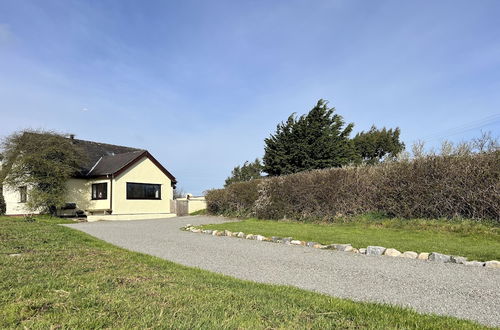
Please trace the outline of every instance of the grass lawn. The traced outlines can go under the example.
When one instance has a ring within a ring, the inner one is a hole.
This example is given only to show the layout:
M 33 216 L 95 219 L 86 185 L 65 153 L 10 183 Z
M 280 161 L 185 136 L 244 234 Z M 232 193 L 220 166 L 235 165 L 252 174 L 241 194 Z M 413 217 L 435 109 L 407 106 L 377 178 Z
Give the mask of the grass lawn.
M 199 215 L 205 215 L 207 214 L 207 210 L 206 209 L 202 209 L 194 212 L 192 212 L 188 215 L 194 216 Z
M 296 239 L 307 241 L 313 241 L 325 244 L 340 243 L 338 244 L 349 243 L 358 248 L 374 245 L 384 246 L 388 248 L 395 248 L 401 251 L 436 252 L 467 257 L 471 260 L 500 260 L 500 227 L 492 225 L 479 224 L 471 221 L 415 220 L 385 219 L 369 215 L 365 215 L 347 222 L 332 224 L 322 224 L 251 219 L 239 222 L 203 226 L 203 228 L 220 230 L 241 231 L 248 234 L 258 234 L 266 236 L 292 237 Z
M 0 217 L 0 328 L 237 328 L 418 328 L 425 329 L 448 328 L 481 328 L 477 324 L 452 318 L 418 314 L 410 310 L 378 304 L 356 303 L 290 287 L 258 284 L 179 265 L 158 258 L 124 250 L 77 231 L 56 225 L 59 221 L 46 218 L 34 222 Z M 16 253 L 21 256 L 9 256 Z

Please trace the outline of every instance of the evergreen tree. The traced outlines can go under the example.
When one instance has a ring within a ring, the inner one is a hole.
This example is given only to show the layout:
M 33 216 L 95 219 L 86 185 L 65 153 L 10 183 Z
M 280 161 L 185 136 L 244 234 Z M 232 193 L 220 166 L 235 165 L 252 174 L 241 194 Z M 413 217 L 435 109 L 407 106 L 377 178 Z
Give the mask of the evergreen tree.
M 320 99 L 315 106 L 309 113 L 298 118 L 293 113 L 288 120 L 277 125 L 276 133 L 265 139 L 264 171 L 270 175 L 281 175 L 295 173 L 300 171 L 333 167 L 339 167 L 354 162 L 357 158 L 356 150 L 349 136 L 353 128 L 352 123 L 346 125 L 342 117 L 334 113 L 336 108 L 328 108 L 328 103 L 324 100 Z
M 233 183 L 238 182 L 261 178 L 262 169 L 263 167 L 258 157 L 254 162 L 250 162 L 246 161 L 242 166 L 237 166 L 233 169 L 230 177 L 225 180 L 225 187 Z
M 389 157 L 394 158 L 405 149 L 404 143 L 399 140 L 400 134 L 400 128 L 392 129 L 378 129 L 373 125 L 370 130 L 366 132 L 361 132 L 356 135 L 353 140 L 355 146 L 358 154 L 360 155 L 360 161 L 369 164 L 375 164 L 381 161 L 385 157 Z

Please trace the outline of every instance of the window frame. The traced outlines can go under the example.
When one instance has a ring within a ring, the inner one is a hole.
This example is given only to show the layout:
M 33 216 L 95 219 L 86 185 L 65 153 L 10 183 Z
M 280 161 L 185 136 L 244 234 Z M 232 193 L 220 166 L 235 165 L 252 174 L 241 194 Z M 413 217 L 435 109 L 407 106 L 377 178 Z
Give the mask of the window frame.
M 162 189 L 161 184 L 149 183 L 128 182 L 126 182 L 126 183 L 126 199 L 129 200 L 162 200 Z M 152 186 L 157 186 L 158 188 L 158 197 L 151 198 L 145 197 L 130 197 L 129 190 L 129 185 L 133 185 Z
M 107 182 L 101 182 L 99 183 L 93 183 L 91 186 L 91 200 L 107 200 L 108 184 Z M 103 195 L 103 197 L 98 197 L 99 190 L 98 189 L 99 186 L 104 186 Z M 94 197 L 94 187 L 96 187 L 96 197 Z
M 19 188 L 18 186 L 19 196 L 19 203 L 26 203 L 27 201 L 27 186 L 20 186 Z

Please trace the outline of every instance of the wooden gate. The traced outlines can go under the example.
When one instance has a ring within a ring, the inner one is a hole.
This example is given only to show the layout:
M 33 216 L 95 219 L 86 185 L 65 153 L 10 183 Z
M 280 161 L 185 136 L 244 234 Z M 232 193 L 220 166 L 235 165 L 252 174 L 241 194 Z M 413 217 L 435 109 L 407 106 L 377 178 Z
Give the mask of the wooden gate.
M 176 200 L 176 212 L 177 216 L 184 216 L 189 215 L 189 211 L 188 202 L 187 200 Z

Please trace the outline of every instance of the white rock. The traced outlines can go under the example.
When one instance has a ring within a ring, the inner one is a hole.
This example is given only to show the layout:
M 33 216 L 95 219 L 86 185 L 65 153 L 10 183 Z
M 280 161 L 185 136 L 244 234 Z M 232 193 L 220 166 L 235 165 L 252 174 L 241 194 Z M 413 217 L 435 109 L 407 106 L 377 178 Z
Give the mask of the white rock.
M 302 242 L 299 240 L 293 240 L 289 243 L 291 244 L 296 245 L 302 245 Z
M 359 251 L 360 254 L 366 254 L 367 253 L 367 249 L 365 248 L 360 248 Z
M 430 254 L 425 252 L 423 252 L 419 254 L 417 258 L 421 260 L 428 260 Z
M 260 241 L 264 241 L 266 238 L 266 237 L 261 235 L 257 235 L 256 238 L 256 240 Z
M 406 258 L 415 259 L 419 256 L 418 255 L 416 252 L 412 251 L 406 251 L 400 256 Z
M 472 266 L 481 267 L 485 266 L 485 263 L 484 262 L 476 261 L 465 261 L 463 264 L 467 266 Z
M 384 255 L 393 257 L 397 257 L 401 255 L 401 252 L 395 249 L 391 248 L 385 250 Z
M 492 261 L 488 261 L 485 263 L 485 267 L 492 268 L 500 268 L 500 261 L 494 260 L 490 260 Z
M 242 232 L 239 232 L 237 235 L 237 237 L 242 238 L 246 237 L 244 236 L 246 235 Z

